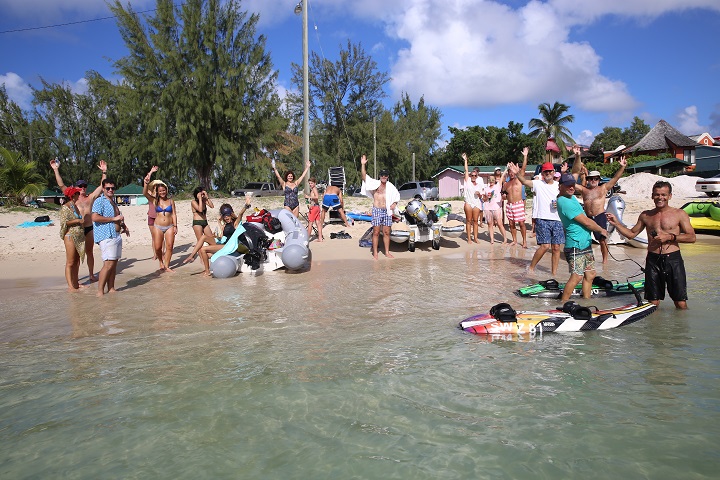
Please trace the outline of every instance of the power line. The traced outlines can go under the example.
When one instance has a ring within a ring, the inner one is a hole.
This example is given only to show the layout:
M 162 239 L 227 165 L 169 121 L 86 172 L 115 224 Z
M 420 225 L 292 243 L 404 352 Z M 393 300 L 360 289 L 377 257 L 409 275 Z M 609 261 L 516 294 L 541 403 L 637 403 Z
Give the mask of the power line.
M 46 29 L 62 27 L 108 20 L 117 18 L 116 14 L 111 16 L 103 17 L 98 18 L 82 20 L 57 24 L 34 27 L 30 27 L 15 29 L 10 30 L 0 31 L 0 34 L 15 33 L 30 31 L 34 31 Z M 136 12 L 133 13 L 141 14 L 157 11 L 157 8 Z M 182 3 L 177 3 L 179 4 L 174 4 L 174 6 L 183 5 Z

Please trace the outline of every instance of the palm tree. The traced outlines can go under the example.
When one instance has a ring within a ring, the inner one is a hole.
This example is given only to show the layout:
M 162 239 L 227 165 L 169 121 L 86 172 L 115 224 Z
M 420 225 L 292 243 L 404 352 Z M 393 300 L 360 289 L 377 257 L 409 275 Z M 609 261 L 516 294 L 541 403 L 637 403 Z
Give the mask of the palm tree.
M 21 158 L 20 153 L 10 151 L 0 146 L 0 158 L 2 161 L 0 168 L 0 191 L 7 196 L 9 201 L 15 204 L 21 204 L 24 196 L 39 196 L 45 187 L 45 179 L 36 171 L 36 162 L 24 162 Z
M 530 120 L 529 125 L 532 130 L 528 135 L 539 138 L 545 143 L 549 139 L 553 139 L 562 152 L 567 152 L 567 144 L 571 145 L 575 143 L 567 126 L 574 121 L 574 115 L 566 115 L 570 107 L 556 101 L 552 106 L 548 103 L 544 103 L 538 106 L 540 118 L 534 118 Z

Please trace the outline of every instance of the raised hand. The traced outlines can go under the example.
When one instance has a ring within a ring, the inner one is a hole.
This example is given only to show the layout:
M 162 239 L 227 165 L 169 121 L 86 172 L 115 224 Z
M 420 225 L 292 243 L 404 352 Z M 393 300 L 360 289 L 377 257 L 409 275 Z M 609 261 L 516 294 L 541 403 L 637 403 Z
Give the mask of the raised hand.
M 527 157 L 529 153 L 529 146 L 528 148 L 527 146 L 523 148 L 522 153 L 523 157 Z
M 150 170 L 150 174 L 157 172 L 159 169 L 159 167 L 157 166 L 152 166 Z
M 362 165 L 366 165 L 368 161 L 366 156 L 364 155 L 362 155 L 360 161 Z
M 624 155 L 620 157 L 619 164 L 624 167 L 628 166 L 627 165 L 627 161 L 625 156 Z
M 107 163 L 105 162 L 106 161 L 101 159 L 99 162 L 98 167 L 103 173 L 106 173 L 107 171 Z
M 52 169 L 57 171 L 59 169 L 60 163 L 57 159 L 57 158 L 50 160 L 50 166 Z
M 468 160 L 467 154 L 463 152 L 461 155 L 462 158 L 466 163 Z

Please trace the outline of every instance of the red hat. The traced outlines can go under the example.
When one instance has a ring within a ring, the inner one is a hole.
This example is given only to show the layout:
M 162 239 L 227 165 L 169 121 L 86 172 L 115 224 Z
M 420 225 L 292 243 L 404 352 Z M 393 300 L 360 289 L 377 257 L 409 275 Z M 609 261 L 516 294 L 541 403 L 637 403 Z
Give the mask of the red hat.
M 81 193 L 83 189 L 73 186 L 69 187 L 66 187 L 63 192 L 64 195 L 68 198 L 72 199 L 73 196 L 77 193 Z
M 550 170 L 554 171 L 555 169 L 554 165 L 550 162 L 545 162 L 542 166 L 541 170 L 542 172 L 546 171 L 550 171 Z

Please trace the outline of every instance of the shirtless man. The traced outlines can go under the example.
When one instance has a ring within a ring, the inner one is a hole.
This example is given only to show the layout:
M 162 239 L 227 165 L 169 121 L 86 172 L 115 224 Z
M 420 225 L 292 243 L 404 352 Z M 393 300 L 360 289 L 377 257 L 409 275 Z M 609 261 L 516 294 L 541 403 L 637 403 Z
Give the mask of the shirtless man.
M 333 209 L 337 209 L 340 215 L 345 227 L 349 227 L 344 208 L 344 202 L 341 188 L 331 185 L 325 189 L 322 202 L 321 222 L 324 226 L 325 221 L 325 217 L 328 212 Z
M 517 245 L 517 237 L 516 224 L 519 225 L 522 238 L 522 247 L 527 249 L 527 235 L 525 221 L 525 202 L 522 197 L 523 184 L 521 183 L 516 174 L 508 170 L 507 173 L 509 180 L 504 185 L 502 191 L 506 193 L 507 201 L 506 211 L 512 238 L 510 245 Z M 527 161 L 530 148 L 526 147 L 522 150 L 523 158 L 523 162 L 521 168 L 523 172 L 527 165 Z
M 106 177 L 107 166 L 105 160 L 100 160 L 98 167 L 102 172 L 101 183 L 89 196 L 86 191 L 88 183 L 83 180 L 78 180 L 75 185 L 82 190 L 76 204 L 79 212 L 83 217 L 83 224 L 85 236 L 85 247 L 89 272 L 89 282 L 94 282 L 98 280 L 98 277 L 94 275 L 94 259 L 93 250 L 94 246 L 92 214 L 92 207 L 93 203 L 102 192 L 102 182 Z M 57 183 L 61 190 L 64 191 L 66 187 L 59 173 L 59 161 L 56 159 L 50 161 L 50 165 L 54 172 Z
M 379 173 L 380 179 L 378 180 L 367 175 L 366 170 L 367 159 L 365 155 L 361 156 L 361 178 L 362 182 L 361 191 L 367 196 L 373 199 L 372 216 L 373 235 L 372 246 L 373 257 L 378 260 L 378 246 L 380 230 L 382 229 L 384 239 L 385 255 L 389 258 L 394 258 L 390 251 L 390 237 L 393 211 L 397 206 L 400 199 L 399 193 L 397 189 L 392 183 L 388 181 L 389 176 L 389 172 L 383 169 Z
M 605 202 L 607 194 L 622 176 L 626 168 L 627 162 L 624 156 L 619 160 L 620 167 L 610 181 L 600 186 L 601 174 L 597 171 L 589 172 L 586 176 L 586 187 L 576 183 L 575 188 L 582 196 L 584 210 L 587 217 L 593 220 L 603 229 L 607 227 L 607 218 L 605 214 Z M 578 144 L 572 147 L 576 160 L 573 165 L 572 172 L 577 181 L 580 172 L 583 167 L 580 157 L 581 148 Z M 607 238 L 597 232 L 593 232 L 594 237 L 600 244 L 602 256 L 602 263 L 606 264 L 608 260 L 608 249 Z
M 672 185 L 665 181 L 659 181 L 654 184 L 651 197 L 655 205 L 655 209 L 642 211 L 635 226 L 627 229 L 612 213 L 606 213 L 607 220 L 617 228 L 622 235 L 628 238 L 634 238 L 645 228 L 648 232 L 648 251 L 645 268 L 645 299 L 656 305 L 664 299 L 666 287 L 677 309 L 687 309 L 687 290 L 684 264 L 680 251 L 679 243 L 695 243 L 696 236 L 687 213 L 681 209 L 668 206 L 672 195 Z

